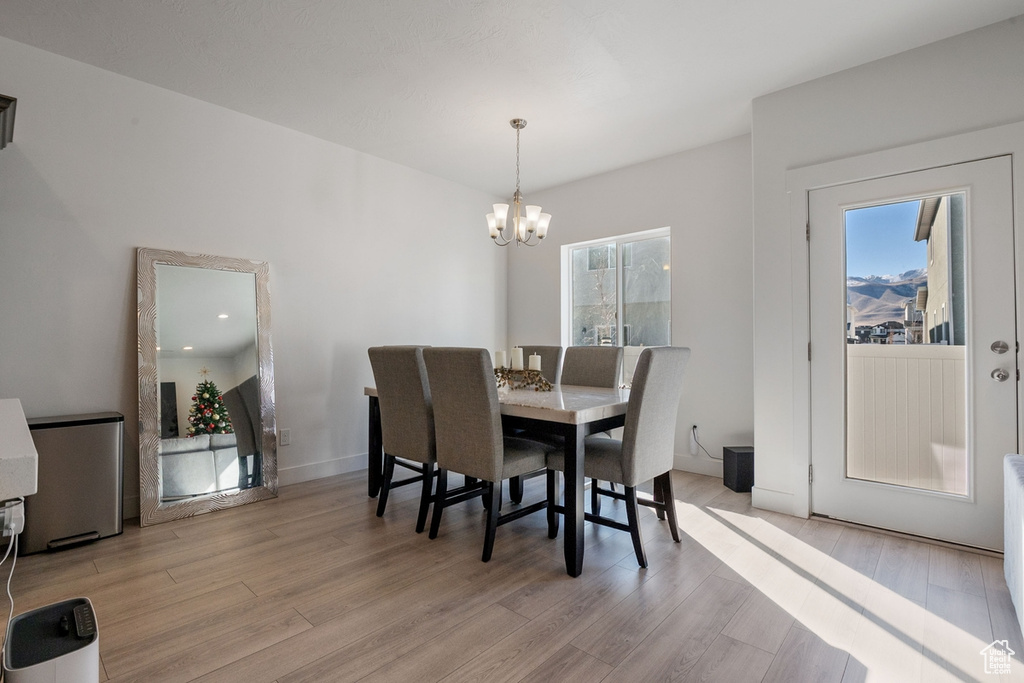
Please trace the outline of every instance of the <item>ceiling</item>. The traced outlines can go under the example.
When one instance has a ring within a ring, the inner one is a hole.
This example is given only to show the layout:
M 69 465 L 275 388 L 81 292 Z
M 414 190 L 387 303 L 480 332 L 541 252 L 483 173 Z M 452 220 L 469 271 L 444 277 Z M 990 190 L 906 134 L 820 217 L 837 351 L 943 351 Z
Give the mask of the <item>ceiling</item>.
M 2 36 L 483 190 L 505 196 L 514 188 L 515 133 L 507 121 L 520 116 L 530 123 L 521 135 L 523 194 L 750 132 L 752 98 L 1024 13 L 1024 0 L 557 0 L 78 0 L 3 0 L 0 4 L 0 32 Z

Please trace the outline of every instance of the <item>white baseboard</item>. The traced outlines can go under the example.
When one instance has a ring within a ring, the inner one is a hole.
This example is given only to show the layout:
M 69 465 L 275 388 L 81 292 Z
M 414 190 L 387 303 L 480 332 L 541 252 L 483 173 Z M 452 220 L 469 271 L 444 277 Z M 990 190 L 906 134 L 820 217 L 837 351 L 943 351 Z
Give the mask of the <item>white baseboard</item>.
M 758 487 L 755 485 L 752 489 L 752 496 L 751 503 L 753 507 L 777 512 L 788 515 L 795 515 L 795 498 L 792 493 L 777 491 Z
M 279 468 L 278 473 L 279 485 L 287 485 L 309 481 L 368 468 L 368 459 L 366 454 L 358 454 L 331 460 L 285 468 Z
M 676 453 L 674 456 L 674 468 L 679 470 L 721 478 L 723 475 L 722 462 L 719 460 L 715 460 L 705 455 L 697 456 Z

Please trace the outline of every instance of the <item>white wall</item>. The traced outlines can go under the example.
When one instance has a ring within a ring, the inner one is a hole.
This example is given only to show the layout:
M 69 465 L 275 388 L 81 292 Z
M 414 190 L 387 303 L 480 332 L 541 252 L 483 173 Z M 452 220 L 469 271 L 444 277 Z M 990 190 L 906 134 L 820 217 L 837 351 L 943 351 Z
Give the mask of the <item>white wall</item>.
M 756 99 L 753 104 L 754 311 L 754 393 L 756 446 L 754 505 L 804 516 L 808 511 L 808 385 L 806 295 L 806 249 L 802 226 L 791 221 L 791 209 L 802 199 L 787 196 L 787 172 L 793 169 L 928 141 L 1024 120 L 1024 16 L 1013 19 Z M 1024 151 L 1008 134 L 1003 144 L 976 149 L 980 153 Z M 1018 180 L 1015 189 L 1015 204 L 1024 205 L 1024 189 Z
M 692 355 L 676 427 L 676 467 L 721 476 L 721 463 L 702 454 L 694 459 L 689 454 L 689 427 L 697 423 L 704 446 L 719 459 L 724 445 L 750 445 L 753 439 L 752 366 L 752 284 L 750 136 L 744 136 L 594 177 L 542 192 L 525 195 L 528 202 L 542 205 L 553 217 L 548 237 L 538 248 L 509 248 L 508 289 L 509 337 L 506 344 L 560 344 L 560 245 L 668 226 L 672 234 L 672 344 L 691 347 Z
M 279 450 L 281 484 L 365 466 L 367 419 L 362 387 L 373 382 L 365 348 L 382 343 L 460 344 L 493 347 L 506 338 L 506 254 L 493 246 L 480 225 L 493 197 L 437 178 L 218 107 L 0 38 L 0 92 L 18 99 L 14 142 L 0 153 L 0 396 L 20 398 L 28 417 L 115 410 L 126 415 L 125 509 L 135 514 L 138 505 L 136 303 L 135 248 L 143 246 L 269 261 L 278 426 L 292 429 L 292 445 Z M 268 106 L 289 106 L 268 93 Z

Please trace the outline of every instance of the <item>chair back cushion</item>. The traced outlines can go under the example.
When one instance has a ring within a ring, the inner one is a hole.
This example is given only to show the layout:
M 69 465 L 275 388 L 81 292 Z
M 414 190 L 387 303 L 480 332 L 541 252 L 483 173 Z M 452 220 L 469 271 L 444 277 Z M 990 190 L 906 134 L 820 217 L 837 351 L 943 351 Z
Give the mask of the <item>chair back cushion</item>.
M 623 355 L 622 347 L 604 346 L 572 346 L 565 350 L 560 383 L 570 385 L 612 388 L 618 387 L 620 381 Z
M 423 463 L 435 462 L 435 445 L 434 422 L 430 388 L 424 363 L 423 346 L 382 346 L 369 348 L 368 352 L 377 390 L 381 417 L 381 429 L 383 450 L 386 454 Z
M 493 482 L 501 480 L 503 451 L 503 439 L 497 390 L 490 353 L 487 349 L 431 347 L 423 350 L 433 401 L 438 466 L 450 471 Z
M 675 430 L 685 371 L 690 354 L 690 348 L 674 347 L 644 348 L 639 357 L 633 378 L 622 441 L 622 467 L 625 486 L 634 486 L 671 470 L 673 465 Z
M 562 346 L 526 346 L 522 346 L 524 357 L 524 364 L 528 367 L 528 358 L 534 354 L 540 356 L 541 362 L 541 375 L 550 382 L 556 384 L 560 382 L 561 368 L 562 364 L 563 350 Z

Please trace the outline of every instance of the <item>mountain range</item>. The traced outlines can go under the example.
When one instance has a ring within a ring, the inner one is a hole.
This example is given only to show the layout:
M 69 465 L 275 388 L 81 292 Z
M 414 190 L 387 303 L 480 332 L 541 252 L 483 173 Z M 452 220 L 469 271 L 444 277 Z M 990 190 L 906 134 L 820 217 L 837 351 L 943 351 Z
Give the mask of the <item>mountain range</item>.
M 894 275 L 873 275 L 865 277 L 848 277 L 847 282 L 847 300 L 854 310 L 854 326 L 879 324 L 888 321 L 904 321 L 904 302 L 916 297 L 918 288 L 926 285 L 926 269 L 921 268 Z

